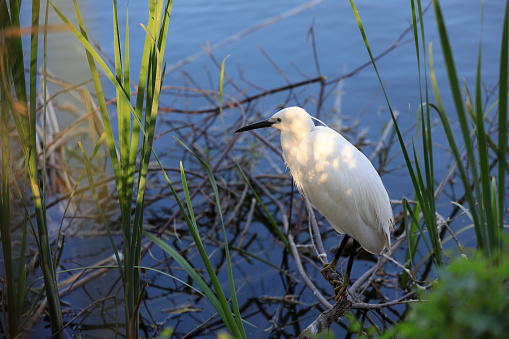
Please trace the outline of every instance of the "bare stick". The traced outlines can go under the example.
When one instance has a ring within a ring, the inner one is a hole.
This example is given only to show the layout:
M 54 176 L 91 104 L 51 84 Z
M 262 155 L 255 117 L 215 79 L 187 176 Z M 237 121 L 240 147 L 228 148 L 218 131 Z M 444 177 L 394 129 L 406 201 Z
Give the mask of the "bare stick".
M 316 334 L 318 334 L 325 329 L 329 328 L 332 323 L 335 322 L 349 310 L 350 310 L 352 304 L 349 300 L 345 299 L 341 299 L 331 308 L 326 310 L 307 327 L 297 338 L 298 339 L 314 338 Z

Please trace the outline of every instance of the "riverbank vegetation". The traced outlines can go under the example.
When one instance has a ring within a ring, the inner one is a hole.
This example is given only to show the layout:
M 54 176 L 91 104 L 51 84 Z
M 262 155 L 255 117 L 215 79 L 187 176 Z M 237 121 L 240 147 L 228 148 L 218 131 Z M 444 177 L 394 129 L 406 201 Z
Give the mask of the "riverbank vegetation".
M 324 329 L 362 337 L 448 337 L 448 333 L 468 333 L 480 337 L 501 337 L 508 332 L 503 317 L 509 305 L 507 286 L 509 257 L 505 235 L 507 227 L 508 122 L 507 111 L 509 52 L 509 0 L 505 7 L 500 46 L 498 84 L 485 85 L 482 74 L 483 46 L 480 40 L 474 88 L 459 79 L 447 25 L 438 0 L 424 7 L 420 0 L 409 1 L 410 25 L 386 50 L 374 55 L 354 0 L 351 6 L 370 59 L 337 78 L 321 72 L 312 26 L 309 33 L 316 63 L 316 74 L 291 82 L 263 50 L 267 59 L 288 84 L 268 89 L 231 74 L 227 56 L 217 61 L 210 46 L 204 49 L 215 68 L 205 70 L 209 83 L 201 83 L 182 70 L 182 86 L 169 82 L 165 54 L 173 1 L 150 1 L 148 21 L 141 24 L 145 39 L 133 48 L 128 15 L 123 23 L 113 0 L 112 58 L 89 37 L 77 0 L 72 18 L 62 13 L 56 5 L 31 1 L 31 28 L 20 26 L 20 1 L 0 1 L 1 42 L 0 55 L 1 158 L 0 235 L 2 239 L 1 334 L 8 338 L 37 333 L 61 338 L 73 335 L 182 338 L 199 337 L 311 337 Z M 340 237 L 295 189 L 289 173 L 285 171 L 277 133 L 232 134 L 235 129 L 290 104 L 305 107 L 310 114 L 327 122 L 367 154 L 383 178 L 394 174 L 411 179 L 411 196 L 391 196 L 395 219 L 392 251 L 376 256 L 360 251 L 348 297 L 334 304 L 333 288 L 321 277 L 320 270 Z M 389 110 L 379 140 L 372 141 L 363 134 L 361 117 L 353 119 L 341 113 L 341 83 L 362 71 L 376 73 Z M 414 42 L 419 103 L 411 102 L 408 115 L 394 110 L 377 66 L 380 59 L 408 42 Z M 47 42 L 55 31 L 72 34 L 86 55 L 90 76 L 70 83 L 56 77 L 47 66 Z M 438 83 L 434 49 L 439 47 L 448 82 Z M 423 23 L 436 24 L 440 47 L 427 42 Z M 437 172 L 436 148 L 446 149 L 448 171 Z M 61 22 L 57 25 L 48 24 L 48 11 L 54 11 Z M 436 146 L 436 134 L 443 135 L 446 143 Z M 131 61 L 138 51 L 141 57 L 138 65 Z M 432 324 L 435 332 L 423 331 Z M 424 14 L 433 10 L 434 18 Z

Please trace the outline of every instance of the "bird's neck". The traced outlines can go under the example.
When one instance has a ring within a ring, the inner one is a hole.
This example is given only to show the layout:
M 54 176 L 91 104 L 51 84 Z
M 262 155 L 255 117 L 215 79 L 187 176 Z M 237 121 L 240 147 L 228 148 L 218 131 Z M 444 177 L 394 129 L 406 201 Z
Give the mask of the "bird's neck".
M 299 145 L 301 141 L 307 134 L 290 133 L 282 130 L 281 137 L 281 144 L 287 165 L 293 173 L 296 168 L 296 162 L 297 150 Z

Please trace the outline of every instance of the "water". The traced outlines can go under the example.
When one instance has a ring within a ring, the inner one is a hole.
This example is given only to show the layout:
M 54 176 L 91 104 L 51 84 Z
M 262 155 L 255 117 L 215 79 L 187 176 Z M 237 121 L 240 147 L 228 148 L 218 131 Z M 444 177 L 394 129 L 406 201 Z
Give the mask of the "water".
M 313 27 L 320 72 L 331 80 L 346 74 L 369 60 L 349 3 L 345 1 L 317 1 L 304 8 L 305 1 L 265 1 L 248 2 L 194 0 L 174 3 L 165 57 L 169 70 L 164 85 L 200 87 L 217 91 L 220 72 L 210 57 L 199 54 L 202 46 L 220 44 L 244 30 L 257 27 L 254 31 L 237 40 L 221 45 L 211 53 L 219 63 L 227 56 L 226 71 L 239 88 L 228 85 L 224 88 L 227 95 L 240 98 L 318 76 L 309 29 Z M 247 281 L 240 293 L 243 316 L 257 328 L 246 326 L 249 338 L 292 337 L 316 317 L 320 311 L 310 306 L 317 301 L 302 284 L 293 286 L 275 270 L 260 262 L 239 255 L 233 258 L 237 288 Z M 369 66 L 343 82 L 335 92 L 329 85 L 321 114 L 322 120 L 331 126 L 349 126 L 358 118 L 360 123 L 346 136 L 355 140 L 359 133 L 367 132 L 364 153 L 371 154 L 390 116 L 374 70 Z M 150 324 L 155 321 L 175 328 L 178 338 L 206 321 L 214 312 L 209 304 L 167 277 L 149 274 L 143 278 L 151 280 L 146 302 L 142 308 L 143 324 Z M 410 129 L 419 103 L 418 80 L 414 43 L 410 32 L 402 39 L 402 45 L 377 62 L 377 66 L 393 108 L 399 112 L 402 130 Z M 480 1 L 445 1 L 442 6 L 459 76 L 465 79 L 471 90 L 474 86 L 480 29 Z M 408 26 L 411 20 L 409 3 L 356 1 L 357 7 L 374 55 L 386 50 Z M 90 77 L 83 50 L 68 31 L 49 35 L 49 68 L 60 77 L 76 84 Z M 153 144 L 166 166 L 177 166 L 182 158 L 187 170 L 200 172 L 200 167 L 172 141 L 175 134 L 188 143 L 208 151 L 211 164 L 217 159 L 214 141 L 221 145 L 226 143 L 220 121 L 217 117 L 211 124 L 214 140 L 186 138 L 186 131 L 170 133 Z M 483 32 L 483 80 L 488 88 L 496 87 L 498 66 L 501 25 L 504 5 L 502 1 L 487 1 L 485 5 Z M 113 59 L 112 6 L 109 2 L 94 0 L 79 3 L 89 32 L 109 57 Z M 65 268 L 91 264 L 107 256 L 109 243 L 103 236 L 83 236 L 68 240 L 63 258 Z M 254 223 L 247 234 L 247 250 L 279 266 L 286 256 L 272 234 L 263 226 L 265 218 L 256 210 Z M 108 301 L 102 312 L 95 312 L 69 332 L 101 337 L 116 331 L 114 324 L 123 322 L 123 305 Z M 103 297 L 117 293 L 122 297 L 114 270 L 64 298 L 76 311 Z M 176 210 L 161 177 L 154 174 L 147 198 L 154 199 L 147 207 L 147 224 L 158 227 Z M 132 77 L 136 83 L 144 32 L 139 24 L 147 21 L 145 2 L 132 2 L 129 10 Z M 403 163 L 395 145 L 388 155 L 394 159 L 382 177 L 392 199 L 412 196 L 413 188 L 404 168 L 398 168 Z M 426 39 L 433 44 L 433 54 L 438 80 L 449 116 L 455 118 L 434 21 L 432 8 L 425 19 Z M 194 110 L 210 108 L 210 103 L 202 97 L 175 98 L 167 92 L 162 95 L 161 106 Z M 287 103 L 302 105 L 316 115 L 317 84 L 297 89 Z M 260 116 L 269 117 L 288 96 L 288 92 L 264 97 L 252 104 Z M 284 165 L 277 159 L 263 161 L 263 154 L 272 155 L 265 146 L 258 144 L 262 159 L 252 170 L 254 174 L 285 173 Z M 189 117 L 175 114 L 161 114 L 159 132 L 172 127 L 207 118 L 203 115 Z M 282 296 L 290 290 L 304 306 L 286 306 L 281 312 L 279 304 L 261 303 L 259 296 Z M 206 199 L 200 195 L 195 202 L 204 219 L 200 228 L 203 234 L 218 228 L 207 223 L 213 219 Z M 437 180 L 441 180 L 451 163 L 447 150 L 436 147 Z M 226 110 L 225 124 L 231 132 L 238 127 L 241 110 Z M 176 248 L 184 250 L 190 243 L 185 229 L 180 229 L 180 240 L 171 235 L 166 240 Z M 160 313 L 162 309 L 183 305 L 190 304 L 203 310 L 179 314 Z M 354 279 L 372 266 L 373 257 L 365 257 L 354 264 Z M 308 264 L 311 276 L 327 296 L 332 292 L 319 273 Z M 447 216 L 451 209 L 450 196 L 442 196 L 438 203 L 439 212 Z M 340 239 L 334 232 L 327 232 L 326 247 L 329 254 Z M 55 6 L 72 18 L 72 3 L 56 0 Z M 210 325 L 198 337 L 214 337 L 220 324 Z M 229 239 L 234 246 L 239 244 L 239 230 L 229 228 Z M 187 282 L 187 275 L 181 272 L 175 262 L 170 262 L 170 271 Z M 434 132 L 434 143 L 445 146 L 446 140 L 438 127 Z M 234 224 L 243 225 L 250 202 L 247 198 L 240 217 Z M 384 287 L 383 292 L 392 298 L 402 294 L 397 288 Z M 189 259 L 197 267 L 201 267 L 197 254 L 189 250 Z M 387 313 L 396 320 L 405 307 L 401 306 Z M 285 17 L 263 27 L 256 26 L 270 18 L 276 18 L 281 15 Z M 284 184 L 288 193 L 292 183 L 286 177 L 273 183 Z M 114 96 L 114 88 L 103 80 L 108 98 Z M 149 337 L 156 330 L 147 325 L 140 334 Z M 192 55 L 195 59 L 172 71 L 174 66 Z M 274 319 L 281 329 L 265 332 Z M 471 246 L 475 244 L 471 236 L 463 235 L 462 241 Z M 71 123 L 75 118 L 62 114 L 63 125 Z M 216 253 L 213 258 L 218 267 L 222 263 L 222 256 Z M 299 242 L 309 243 L 304 229 Z M 171 179 L 180 183 L 179 175 L 171 171 Z M 51 9 L 50 22 L 60 23 Z M 452 225 L 455 230 L 461 228 L 465 220 Z M 154 257 L 161 259 L 163 254 L 154 248 Z M 345 331 L 340 325 L 332 329 L 341 334 Z M 208 242 L 209 254 L 214 250 L 215 244 Z M 229 178 L 233 176 L 224 171 L 219 177 Z M 405 253 L 396 253 L 396 258 L 402 260 Z M 150 258 L 143 265 L 156 264 Z M 396 273 L 398 268 L 389 266 L 388 270 Z M 219 275 L 227 281 L 223 268 Z M 290 259 L 290 272 L 296 272 Z M 269 211 L 278 213 L 272 204 Z M 278 138 L 272 137 L 274 144 L 278 145 Z M 271 62 L 285 75 L 280 75 Z M 122 11 L 120 22 L 126 17 Z

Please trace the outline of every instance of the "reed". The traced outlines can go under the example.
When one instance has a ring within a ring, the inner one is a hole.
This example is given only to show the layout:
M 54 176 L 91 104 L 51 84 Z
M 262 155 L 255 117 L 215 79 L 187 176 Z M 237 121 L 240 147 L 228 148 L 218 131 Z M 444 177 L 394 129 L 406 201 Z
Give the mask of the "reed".
M 432 78 L 432 85 L 436 103 L 434 107 L 440 118 L 459 171 L 469 208 L 457 204 L 463 209 L 468 212 L 475 229 L 477 240 L 477 248 L 489 258 L 499 258 L 503 248 L 503 243 L 502 239 L 505 197 L 505 177 L 509 169 L 507 165 L 507 112 L 509 24 L 509 0 L 506 4 L 502 34 L 499 74 L 498 115 L 498 139 L 496 143 L 492 140 L 485 127 L 487 113 L 483 109 L 481 64 L 482 54 L 482 37 L 479 42 L 474 99 L 470 94 L 468 87 L 465 83 L 467 96 L 466 101 L 463 97 L 456 69 L 453 52 L 449 40 L 440 5 L 438 1 L 434 0 L 433 4 L 437 27 L 439 34 L 443 56 L 463 141 L 463 146 L 460 148 L 451 128 L 448 117 L 443 105 L 431 58 L 431 47 L 430 51 L 430 70 Z M 494 155 L 498 169 L 494 174 L 490 169 L 489 164 L 490 152 Z M 463 160 L 461 153 L 464 148 L 468 162 L 468 169 Z
M 462 146 L 458 147 L 458 142 L 452 131 L 451 125 L 438 87 L 432 56 L 432 45 L 426 46 L 422 5 L 420 0 L 411 0 L 411 9 L 419 82 L 420 103 L 417 110 L 419 126 L 416 133 L 421 136 L 420 145 L 417 139 L 413 141 L 411 153 L 407 150 L 374 59 L 359 15 L 353 0 L 350 2 L 363 39 L 386 99 L 414 189 L 417 206 L 412 208 L 406 199 L 403 199 L 405 213 L 410 215 L 410 222 L 405 220 L 407 235 L 407 249 L 406 262 L 412 264 L 420 237 L 424 242 L 437 267 L 443 265 L 443 259 L 437 222 L 435 202 L 437 197 L 435 188 L 431 125 L 432 112 L 439 116 L 460 176 L 462 185 L 468 205 L 464 206 L 454 201 L 471 219 L 475 231 L 478 249 L 491 258 L 499 258 L 503 247 L 501 236 L 503 228 L 505 189 L 505 177 L 509 168 L 506 158 L 507 150 L 507 125 L 508 23 L 507 7 L 505 12 L 500 58 L 498 110 L 498 140 L 493 140 L 487 132 L 486 118 L 490 111 L 483 110 L 481 61 L 482 53 L 482 38 L 479 44 L 475 93 L 472 97 L 465 82 L 466 99 L 462 92 L 450 43 L 440 5 L 438 0 L 433 1 L 436 23 L 454 105 L 462 136 Z M 495 158 L 498 170 L 492 172 L 489 162 L 489 158 Z M 429 91 L 433 91 L 435 102 L 431 102 Z
M 138 90 L 135 105 L 132 105 L 130 95 L 129 20 L 127 15 L 124 45 L 122 52 L 119 28 L 117 1 L 113 1 L 113 20 L 115 65 L 113 72 L 89 42 L 77 1 L 74 0 L 74 6 L 79 28 L 74 27 L 66 17 L 52 4 L 53 9 L 85 48 L 99 105 L 115 179 L 121 213 L 123 242 L 124 246 L 122 256 L 116 246 L 107 221 L 99 203 L 89 160 L 83 148 L 80 144 L 90 187 L 97 207 L 109 236 L 116 258 L 124 292 L 126 332 L 127 338 L 138 338 L 139 308 L 143 292 L 140 286 L 140 271 L 143 212 L 147 172 L 154 138 L 162 76 L 164 72 L 162 63 L 166 42 L 167 33 L 172 5 L 172 1 L 157 1 L 149 3 L 149 20 L 146 26 L 142 25 L 146 32 L 139 77 Z M 118 134 L 114 135 L 110 118 L 100 80 L 96 62 L 102 69 L 116 88 L 117 102 L 117 126 Z M 132 199 L 136 193 L 136 199 L 134 216 L 131 215 Z M 137 186 L 134 190 L 135 176 L 137 176 Z M 136 157 L 140 151 L 140 159 Z M 145 105 L 145 114 L 142 113 Z M 138 172 L 135 168 L 138 163 Z
M 218 188 L 212 171 L 210 167 L 197 153 L 193 151 L 179 139 L 175 138 L 180 145 L 181 145 L 197 159 L 206 173 L 214 193 L 215 201 L 222 228 L 224 240 L 224 250 L 226 259 L 228 278 L 232 307 L 231 309 L 220 282 L 203 244 L 201 238 L 192 206 L 192 201 L 187 184 L 184 169 L 180 163 L 181 176 L 187 211 L 157 157 L 156 158 L 175 199 L 184 218 L 187 226 L 192 236 L 208 275 L 208 278 L 214 287 L 214 291 L 207 285 L 203 279 L 190 264 L 189 262 L 170 246 L 150 233 L 144 232 L 147 237 L 167 253 L 173 257 L 197 284 L 201 289 L 206 297 L 212 304 L 218 313 L 233 338 L 246 338 L 246 334 L 244 328 L 237 299 L 234 281 L 229 247 L 225 227 Z M 221 69 L 219 91 L 219 107 L 222 107 L 223 86 L 225 59 L 222 64 Z M 223 124 L 224 129 L 224 119 Z
M 165 172 L 164 175 L 188 227 L 207 272 L 208 277 L 214 288 L 214 292 L 187 260 L 169 245 L 148 232 L 143 232 L 147 237 L 167 253 L 174 258 L 200 288 L 203 293 L 216 310 L 233 338 L 246 338 L 241 316 L 237 300 L 229 249 L 221 209 L 219 194 L 215 180 L 210 167 L 195 153 L 181 143 L 181 144 L 199 160 L 203 168 L 207 174 L 215 195 L 218 212 L 220 216 L 223 231 L 225 251 L 227 263 L 228 281 L 233 308 L 233 312 L 229 305 L 216 273 L 203 244 L 201 238 L 193 210 L 184 170 L 181 163 L 181 175 L 187 210 L 187 211 Z
M 45 175 L 39 180 L 37 163 L 36 116 L 37 69 L 38 63 L 39 30 L 30 30 L 30 47 L 23 46 L 20 25 L 20 13 L 21 1 L 9 1 L 9 8 L 4 0 L 0 4 L 0 19 L 2 31 L 1 59 L 0 63 L 2 78 L 1 90 L 2 104 L 2 207 L 2 238 L 7 278 L 8 311 L 9 336 L 13 337 L 18 333 L 25 290 L 26 269 L 24 265 L 27 225 L 31 222 L 28 211 L 30 205 L 34 205 L 37 231 L 34 232 L 40 255 L 41 268 L 49 311 L 52 334 L 56 337 L 63 338 L 63 333 L 59 332 L 62 327 L 62 318 L 55 274 L 58 256 L 51 253 L 46 216 L 46 188 Z M 10 169 L 9 162 L 11 156 L 8 137 L 9 116 L 14 123 L 25 160 L 25 173 L 24 177 L 25 187 L 20 197 L 25 209 L 20 262 L 17 276 L 14 275 L 14 263 L 12 257 L 9 209 Z M 39 27 L 40 0 L 33 0 L 31 5 L 32 11 L 31 27 Z M 28 85 L 25 77 L 24 50 L 29 50 L 29 80 Z M 46 135 L 46 105 L 44 105 L 43 122 L 43 134 Z M 45 157 L 42 161 L 42 170 L 45 174 L 46 162 Z M 44 67 L 46 64 L 46 51 L 44 47 Z M 15 90 L 11 91 L 11 82 Z M 46 46 L 46 29 L 44 41 Z M 45 136 L 42 143 L 45 147 Z M 47 25 L 47 9 L 46 11 L 46 27 Z

